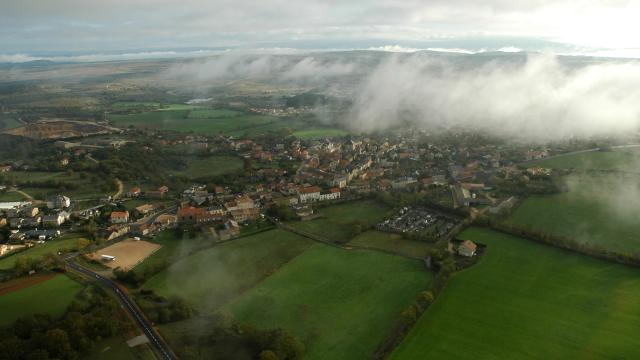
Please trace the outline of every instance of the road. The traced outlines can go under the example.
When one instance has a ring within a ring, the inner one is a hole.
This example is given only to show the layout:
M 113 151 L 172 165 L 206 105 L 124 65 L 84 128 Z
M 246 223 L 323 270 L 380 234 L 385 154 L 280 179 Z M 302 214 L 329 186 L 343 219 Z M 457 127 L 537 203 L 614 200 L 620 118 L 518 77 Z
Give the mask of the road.
M 152 325 L 125 292 L 122 291 L 116 283 L 88 269 L 77 264 L 73 260 L 72 255 L 66 258 L 66 265 L 78 272 L 95 279 L 106 287 L 114 292 L 120 302 L 130 315 L 134 318 L 136 323 L 148 339 L 150 343 L 157 353 L 163 359 L 173 360 L 177 358 L 168 346 L 155 330 Z

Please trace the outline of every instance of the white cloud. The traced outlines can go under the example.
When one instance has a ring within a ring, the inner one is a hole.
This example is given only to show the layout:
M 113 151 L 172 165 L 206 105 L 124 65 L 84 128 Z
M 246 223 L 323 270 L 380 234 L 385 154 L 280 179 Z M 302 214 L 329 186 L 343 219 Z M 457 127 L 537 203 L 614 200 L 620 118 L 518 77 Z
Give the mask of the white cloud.
M 523 65 L 510 60 L 500 61 L 496 60 L 473 67 L 456 65 L 451 59 L 437 59 L 417 54 L 406 57 L 395 56 L 379 65 L 363 85 L 357 95 L 348 125 L 357 130 L 371 131 L 392 128 L 406 121 L 428 129 L 460 127 L 476 130 L 483 130 L 506 136 L 517 136 L 545 140 L 565 138 L 571 136 L 584 136 L 633 133 L 637 131 L 640 118 L 640 62 L 589 65 L 576 68 L 565 67 L 552 54 L 531 56 Z

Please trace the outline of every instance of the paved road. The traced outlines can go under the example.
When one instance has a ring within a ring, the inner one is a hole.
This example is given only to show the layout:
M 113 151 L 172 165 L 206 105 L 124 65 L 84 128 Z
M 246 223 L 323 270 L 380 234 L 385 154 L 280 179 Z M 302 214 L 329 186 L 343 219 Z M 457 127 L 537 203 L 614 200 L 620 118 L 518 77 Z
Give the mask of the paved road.
M 67 257 L 66 264 L 71 268 L 85 275 L 94 278 L 115 293 L 118 299 L 130 315 L 135 319 L 136 323 L 146 336 L 153 348 L 155 348 L 160 358 L 170 360 L 178 359 L 159 335 L 130 298 L 120 289 L 116 283 L 90 270 L 75 263 L 71 257 Z

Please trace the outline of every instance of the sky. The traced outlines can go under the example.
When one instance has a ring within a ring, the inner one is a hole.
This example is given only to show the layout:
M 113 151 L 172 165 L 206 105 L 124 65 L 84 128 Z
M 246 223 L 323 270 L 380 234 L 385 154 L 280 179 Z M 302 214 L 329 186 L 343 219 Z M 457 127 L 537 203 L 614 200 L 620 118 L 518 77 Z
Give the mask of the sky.
M 125 51 L 129 54 L 149 54 L 156 57 L 171 55 L 170 50 L 210 52 L 234 48 L 253 49 L 270 48 L 325 49 L 442 49 L 468 52 L 504 50 L 549 51 L 568 54 L 592 54 L 605 56 L 640 57 L 640 23 L 636 18 L 640 11 L 640 1 L 608 0 L 433 0 L 429 1 L 355 0 L 346 1 L 328 0 L 293 1 L 289 0 L 119 0 L 97 1 L 75 0 L 0 0 L 0 60 L 17 62 L 35 55 L 54 57 L 75 54 L 108 54 Z

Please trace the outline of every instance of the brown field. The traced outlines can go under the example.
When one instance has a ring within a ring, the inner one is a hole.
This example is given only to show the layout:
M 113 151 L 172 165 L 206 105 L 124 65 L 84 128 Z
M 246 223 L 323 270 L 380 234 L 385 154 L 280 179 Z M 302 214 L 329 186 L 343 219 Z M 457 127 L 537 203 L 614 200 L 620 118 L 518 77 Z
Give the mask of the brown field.
M 90 258 L 99 261 L 106 266 L 112 269 L 119 267 L 124 270 L 130 270 L 161 247 L 161 245 L 145 241 L 138 241 L 131 239 L 127 239 L 97 251 L 89 255 Z M 101 261 L 101 255 L 110 255 L 115 257 L 116 259 L 112 261 Z
M 58 275 L 59 274 L 40 274 L 36 275 L 27 276 L 11 280 L 7 282 L 0 283 L 0 296 L 29 287 L 48 280 Z

